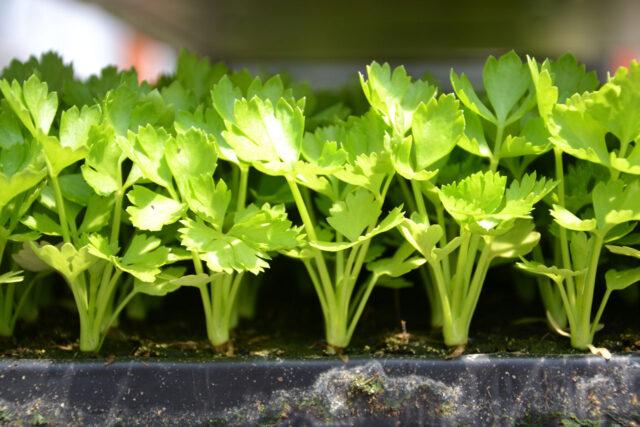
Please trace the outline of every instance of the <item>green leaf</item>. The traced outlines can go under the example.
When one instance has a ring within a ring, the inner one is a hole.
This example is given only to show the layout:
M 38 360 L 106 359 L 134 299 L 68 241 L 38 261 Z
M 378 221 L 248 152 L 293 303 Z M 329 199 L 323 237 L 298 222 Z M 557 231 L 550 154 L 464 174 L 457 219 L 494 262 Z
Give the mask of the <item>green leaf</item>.
M 568 277 L 573 277 L 581 275 L 585 273 L 585 270 L 578 272 L 553 266 L 547 266 L 539 262 L 526 260 L 522 257 L 520 262 L 516 263 L 517 268 L 532 274 L 544 276 L 559 284 Z
M 400 247 L 392 257 L 381 259 L 367 264 L 366 268 L 377 276 L 388 276 L 393 278 L 397 278 L 403 276 L 413 270 L 425 264 L 426 260 L 421 257 L 411 257 L 411 255 L 414 251 L 414 248 L 410 245 L 406 243 Z
M 334 203 L 330 210 L 330 215 L 326 220 L 334 229 L 352 242 L 356 241 L 367 228 L 374 225 L 381 213 L 381 208 L 379 203 L 371 192 L 363 189 L 357 189 L 353 192 L 348 194 L 345 200 Z
M 150 125 L 138 129 L 138 133 L 128 132 L 126 138 L 117 136 L 116 141 L 123 151 L 134 163 L 140 170 L 145 178 L 163 187 L 168 189 L 172 188 L 172 178 L 170 170 L 164 155 L 165 149 L 171 137 L 164 129 L 160 128 L 157 129 Z
M 58 98 L 55 92 L 49 92 L 47 83 L 41 81 L 36 75 L 32 75 L 28 80 L 23 83 L 21 93 L 21 103 L 29 112 L 34 124 L 43 134 L 47 135 L 49 131 L 58 107 Z M 5 93 L 5 96 L 20 118 L 22 119 L 13 104 L 12 98 Z M 20 96 L 14 89 L 18 86 L 13 82 L 12 87 L 16 96 Z M 29 128 L 29 124 L 25 123 L 25 127 Z
M 204 219 L 215 226 L 219 231 L 223 227 L 227 210 L 232 197 L 232 194 L 223 180 L 219 180 L 216 185 L 211 176 L 203 175 L 199 176 L 188 177 L 186 184 L 186 188 L 183 194 L 184 199 L 191 210 Z
M 416 171 L 426 169 L 450 153 L 464 134 L 465 123 L 463 113 L 458 102 L 452 94 L 442 95 L 438 98 L 433 98 L 426 104 L 422 104 L 416 111 L 413 117 L 412 130 L 414 141 Z
M 434 252 L 444 233 L 441 226 L 437 224 L 430 225 L 421 218 L 417 214 L 413 214 L 411 219 L 405 219 L 399 228 L 400 231 L 407 241 L 414 248 L 428 261 L 436 260 Z
M 113 211 L 113 207 L 115 200 L 112 198 L 101 197 L 98 195 L 93 195 L 89 198 L 82 222 L 78 230 L 81 233 L 93 233 L 98 232 L 108 225 Z
M 456 74 L 452 68 L 450 75 L 450 80 L 455 93 L 460 101 L 472 112 L 492 123 L 496 123 L 496 118 L 492 112 L 487 108 L 479 98 L 474 89 L 473 86 L 467 76 L 463 73 L 460 75 Z
M 59 247 L 48 244 L 40 247 L 32 242 L 31 247 L 35 254 L 44 262 L 64 276 L 68 282 L 73 283 L 81 273 L 85 271 L 95 263 L 96 259 L 89 251 L 89 246 L 83 246 L 78 250 L 70 243 L 64 243 Z
M 32 272 L 41 272 L 51 270 L 51 268 L 48 264 L 44 262 L 36 255 L 32 249 L 30 241 L 25 241 L 17 252 L 15 252 L 12 256 L 13 261 L 24 270 Z
M 528 64 L 536 94 L 536 98 L 539 114 L 546 124 L 558 100 L 558 89 L 553 83 L 551 75 L 550 65 L 548 60 L 543 63 L 540 68 L 539 68 L 535 58 L 527 57 Z
M 119 146 L 114 143 L 115 136 L 113 130 L 110 126 L 93 127 L 89 132 L 88 137 L 90 143 L 89 151 L 81 168 L 82 174 L 85 180 L 97 194 L 107 197 L 111 195 L 122 188 L 122 163 L 124 160 L 124 154 Z
M 554 124 L 550 128 L 552 143 L 564 152 L 577 158 L 600 164 L 609 167 L 610 158 L 605 141 L 607 130 L 603 123 L 592 115 L 589 106 L 589 94 L 582 95 L 575 95 L 568 100 L 566 104 L 559 104 L 554 108 L 551 118 Z
M 89 242 L 88 249 L 92 255 L 110 262 L 118 269 L 131 275 L 137 279 L 143 282 L 151 283 L 155 281 L 157 275 L 161 272 L 160 267 L 167 263 L 170 251 L 167 247 L 161 246 L 162 243 L 160 239 L 144 235 L 135 235 L 125 253 L 122 257 L 118 257 L 111 248 L 106 238 L 97 234 L 93 234 L 88 237 Z
M 118 265 L 123 271 L 125 271 L 141 281 L 150 283 L 155 281 L 157 275 L 160 274 L 160 267 L 166 264 L 170 252 L 169 248 L 160 245 L 163 244 L 159 238 L 138 234 L 133 236 L 133 238 L 128 248 L 121 259 Z
M 252 98 L 251 100 L 241 99 L 234 104 L 234 126 L 223 133 L 223 137 L 234 150 L 239 158 L 247 162 L 268 162 L 281 163 L 289 168 L 297 161 L 300 153 L 304 131 L 304 116 L 301 108 L 281 97 L 275 105 L 269 100 L 265 100 L 258 98 Z
M 62 112 L 60 122 L 60 129 L 59 133 L 60 145 L 64 148 L 68 148 L 72 150 L 77 150 L 82 147 L 86 147 L 89 139 L 89 134 L 92 127 L 98 124 L 101 118 L 101 111 L 99 106 L 95 105 L 93 106 L 83 106 L 81 110 L 74 106 L 67 110 Z
M 402 223 L 404 219 L 404 214 L 400 206 L 390 211 L 388 215 L 375 227 L 369 232 L 358 237 L 355 241 L 349 242 L 337 242 L 315 241 L 310 241 L 309 244 L 312 247 L 323 251 L 334 252 L 342 251 L 355 246 L 385 232 L 389 231 Z
M 622 246 L 606 245 L 607 248 L 611 253 L 621 255 L 633 257 L 639 259 L 640 259 L 640 250 L 626 246 Z
M 132 205 L 125 210 L 129 213 L 132 224 L 137 228 L 142 230 L 155 231 L 161 230 L 163 226 L 174 223 L 181 218 L 185 211 L 185 206 L 179 202 L 167 197 L 154 192 L 142 186 L 137 185 L 126 194 Z
M 57 220 L 54 220 L 47 215 L 43 213 L 38 212 L 34 212 L 33 214 L 26 217 L 21 221 L 27 227 L 42 234 L 53 236 L 61 236 L 62 234 L 61 228 Z
M 640 220 L 640 183 L 635 180 L 630 183 L 626 184 L 622 181 L 599 182 L 594 188 L 592 194 L 594 212 L 599 229 L 609 229 L 615 225 L 631 221 L 636 221 Z
M 585 65 L 578 63 L 575 57 L 570 54 L 564 54 L 559 58 L 549 63 L 554 85 L 558 88 L 558 102 L 562 103 L 574 94 L 596 90 L 600 83 L 595 71 L 587 72 Z
M 428 102 L 436 93 L 436 88 L 427 82 L 419 80 L 412 82 L 404 67 L 400 66 L 391 71 L 391 67 L 386 63 L 382 65 L 375 62 L 366 67 L 367 79 L 361 74 L 359 75 L 362 89 L 370 104 L 385 120 L 389 126 L 393 128 L 398 135 L 403 136 L 411 126 L 413 114 L 420 104 Z
M 554 204 L 550 212 L 551 215 L 560 226 L 567 229 L 577 231 L 591 231 L 596 230 L 597 224 L 595 219 L 590 219 L 582 220 L 566 209 L 558 205 Z
M 526 174 L 519 180 L 514 180 L 505 193 L 505 205 L 500 211 L 497 216 L 504 219 L 508 219 L 517 217 L 521 218 L 528 217 L 534 205 L 541 200 L 554 189 L 557 183 L 544 177 L 539 180 L 536 179 L 536 172 L 530 174 Z
M 226 74 L 212 87 L 211 94 L 214 108 L 223 120 L 230 123 L 235 123 L 234 112 L 234 107 L 236 100 L 242 99 L 242 90 L 234 86 L 233 83 Z
M 270 206 L 269 204 L 265 204 L 259 208 L 254 205 L 250 205 L 246 208 L 235 214 L 233 226 L 228 231 L 227 235 L 237 237 L 243 241 L 248 242 L 251 246 L 264 252 L 287 250 L 295 248 L 298 244 L 298 230 L 292 227 L 292 223 L 288 220 L 285 209 L 283 205 Z
M 175 112 L 184 111 L 193 111 L 197 106 L 197 100 L 195 95 L 178 81 L 174 81 L 167 86 L 161 88 L 160 91 L 162 98 L 167 106 L 172 107 Z
M 212 85 L 228 72 L 227 68 L 221 63 L 212 65 L 207 58 L 202 58 L 194 54 L 182 49 L 178 57 L 176 69 L 176 80 L 182 84 L 183 86 L 192 90 L 198 100 L 201 100 L 207 94 Z
M 503 203 L 506 184 L 506 177 L 502 176 L 496 172 L 477 172 L 460 181 L 442 186 L 438 193 L 445 208 L 452 216 L 456 220 L 464 223 L 471 221 L 480 221 L 491 214 L 496 213 Z
M 10 202 L 15 196 L 33 188 L 46 176 L 46 170 L 43 160 L 38 152 L 37 145 L 30 143 L 26 143 L 11 147 L 10 149 L 4 149 L 0 148 L 0 189 L 0 209 Z
M 591 253 L 592 241 L 593 237 L 587 237 L 587 234 L 583 232 L 576 232 L 571 234 L 570 241 L 570 253 L 573 266 L 575 271 L 580 271 L 588 268 L 588 265 Z
M 527 91 L 531 83 L 531 79 L 527 68 L 518 56 L 513 50 L 497 59 L 491 55 L 484 64 L 483 75 L 484 88 L 496 114 L 496 118 L 499 123 L 505 123 L 510 113 L 520 99 Z
M 633 60 L 628 67 L 620 67 L 612 78 L 593 94 L 592 98 L 595 102 L 590 107 L 593 117 L 600 122 L 623 143 L 627 143 L 636 140 L 640 134 L 640 64 Z
M 134 291 L 138 293 L 154 296 L 164 296 L 184 286 L 201 286 L 207 283 L 212 279 L 207 274 L 188 275 L 184 275 L 185 268 L 180 267 L 170 267 L 156 276 L 155 281 L 148 283 L 138 280 L 134 280 Z
M 534 223 L 530 220 L 518 220 L 510 230 L 503 234 L 496 236 L 484 236 L 485 243 L 490 249 L 491 257 L 510 258 L 522 257 L 531 251 L 538 243 L 540 239 L 540 233 L 534 231 Z
M 0 149 L 10 149 L 15 146 L 24 143 L 25 139 L 19 122 L 14 113 L 10 111 L 10 107 L 3 102 L 0 106 Z
M 168 165 L 176 181 L 183 192 L 189 177 L 203 175 L 212 176 L 216 168 L 217 155 L 213 144 L 202 131 L 191 128 L 186 133 L 180 133 L 174 138 L 172 138 L 168 141 L 165 154 Z
M 10 271 L 3 274 L 0 274 L 0 285 L 5 284 L 14 284 L 22 282 L 24 278 L 22 274 L 24 272 L 20 271 Z
M 606 285 L 609 290 L 622 290 L 640 281 L 640 267 L 619 271 L 614 269 L 609 270 L 605 273 L 605 277 Z
M 181 244 L 190 251 L 196 251 L 205 262 L 211 271 L 229 273 L 247 271 L 257 274 L 268 268 L 267 258 L 269 259 L 267 254 L 251 246 L 250 242 L 246 242 L 237 237 L 226 235 L 220 231 L 199 222 L 188 219 L 181 220 L 183 227 L 178 230 L 180 234 Z
M 463 149 L 477 156 L 487 158 L 491 158 L 493 154 L 486 140 L 482 124 L 479 118 L 476 114 L 465 108 L 463 111 L 465 123 L 465 134 L 458 141 L 458 145 Z

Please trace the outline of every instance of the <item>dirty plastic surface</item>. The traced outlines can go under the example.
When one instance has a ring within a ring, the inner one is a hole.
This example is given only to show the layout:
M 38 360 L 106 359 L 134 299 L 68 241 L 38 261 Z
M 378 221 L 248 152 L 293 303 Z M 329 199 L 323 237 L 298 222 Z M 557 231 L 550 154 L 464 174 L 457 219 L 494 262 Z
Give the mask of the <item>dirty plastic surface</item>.
M 609 362 L 594 356 L 538 358 L 502 358 L 484 355 L 471 355 L 452 360 L 399 359 L 309 360 L 265 360 L 198 363 L 155 361 L 79 362 L 0 360 L 0 422 L 99 425 L 253 425 L 257 424 L 278 425 L 395 425 L 399 423 L 415 425 L 502 424 L 525 423 L 583 423 L 627 424 L 640 422 L 640 356 L 616 356 Z

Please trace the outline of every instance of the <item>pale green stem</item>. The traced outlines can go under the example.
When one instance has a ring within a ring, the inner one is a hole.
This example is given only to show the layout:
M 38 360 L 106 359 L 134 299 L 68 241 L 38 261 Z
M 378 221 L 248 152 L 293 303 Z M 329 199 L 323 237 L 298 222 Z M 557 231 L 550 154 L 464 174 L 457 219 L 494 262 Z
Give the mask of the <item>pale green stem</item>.
M 561 206 L 565 208 L 565 197 L 564 178 L 562 153 L 558 148 L 554 148 L 555 169 L 556 177 L 556 181 L 558 181 L 557 190 L 558 201 Z M 569 250 L 567 230 L 563 227 L 559 227 L 560 245 L 563 268 L 570 270 L 573 270 Z M 574 306 L 576 302 L 576 289 L 574 279 L 572 276 L 566 277 L 567 287 L 567 294 L 569 301 Z
M 595 235 L 595 237 L 591 253 L 591 257 L 586 280 L 581 297 L 582 297 L 584 302 L 582 306 L 581 321 L 582 325 L 586 325 L 590 323 L 592 305 L 595 288 L 595 282 L 599 259 L 603 240 L 603 236 L 599 233 Z
M 240 166 L 240 177 L 239 186 L 237 194 L 238 194 L 236 210 L 238 212 L 244 209 L 246 201 L 247 193 L 249 172 L 249 168 L 243 165 L 244 166 Z
M 590 329 L 590 336 L 592 342 L 597 328 L 602 316 L 605 307 L 612 292 L 608 287 L 604 294 L 597 312 Z
M 65 207 L 61 189 L 59 184 L 58 177 L 53 175 L 51 167 L 47 160 L 47 164 L 49 168 L 49 174 L 53 189 L 61 228 L 63 240 L 66 244 L 71 242 L 71 238 L 69 230 L 69 224 L 67 220 Z
M 490 168 L 492 172 L 496 171 L 498 167 L 500 159 L 500 153 L 503 140 L 504 123 L 499 122 L 496 126 L 496 134 L 495 138 L 493 154 L 490 160 Z
M 407 184 L 407 180 L 399 176 L 398 181 L 405 203 L 408 205 L 410 213 L 418 211 L 417 210 L 416 204 Z
M 328 269 L 324 258 L 321 252 L 316 249 L 312 249 L 314 254 L 314 259 L 316 263 L 325 295 L 330 311 L 334 311 L 336 309 L 335 304 L 335 295 Z M 309 215 L 309 212 L 303 198 L 295 181 L 287 177 L 287 180 L 299 213 L 303 222 L 304 227 L 310 240 L 317 241 L 317 237 L 313 223 Z
M 354 332 L 358 322 L 363 312 L 367 302 L 373 289 L 379 278 L 379 275 L 372 274 L 371 278 L 366 285 L 365 292 L 357 303 L 358 305 L 356 310 L 352 318 L 351 318 L 349 326 L 347 330 L 347 343 L 350 341 Z

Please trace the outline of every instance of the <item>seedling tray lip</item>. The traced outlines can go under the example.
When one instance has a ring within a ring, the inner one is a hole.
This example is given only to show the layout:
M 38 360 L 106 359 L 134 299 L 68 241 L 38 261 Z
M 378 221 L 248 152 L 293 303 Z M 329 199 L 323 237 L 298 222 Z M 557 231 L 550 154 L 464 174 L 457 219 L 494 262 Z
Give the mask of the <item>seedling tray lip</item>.
M 128 358 L 112 361 L 105 359 L 64 361 L 35 359 L 0 359 L 0 415 L 32 423 L 34 414 L 41 415 L 46 422 L 65 424 L 154 424 L 185 425 L 215 423 L 249 425 L 259 423 L 353 424 L 409 422 L 423 424 L 441 423 L 445 424 L 528 421 L 543 422 L 549 418 L 599 422 L 636 422 L 640 420 L 640 354 L 617 354 L 610 360 L 591 355 L 553 355 L 542 357 L 472 354 L 453 359 L 402 357 L 352 357 L 345 361 L 336 357 L 312 359 L 252 359 L 202 361 Z M 301 401 L 329 398 L 342 402 L 349 398 L 355 399 L 351 410 L 332 408 L 329 401 L 319 404 L 322 409 L 305 407 Z M 403 397 L 403 403 L 392 411 L 377 400 L 379 391 L 384 389 L 384 399 Z M 291 402 L 291 412 L 277 421 L 279 406 Z M 372 381 L 381 388 L 368 388 Z M 406 390 L 423 390 L 414 395 Z M 596 406 L 593 397 L 601 399 Z M 443 412 L 445 405 L 454 405 Z

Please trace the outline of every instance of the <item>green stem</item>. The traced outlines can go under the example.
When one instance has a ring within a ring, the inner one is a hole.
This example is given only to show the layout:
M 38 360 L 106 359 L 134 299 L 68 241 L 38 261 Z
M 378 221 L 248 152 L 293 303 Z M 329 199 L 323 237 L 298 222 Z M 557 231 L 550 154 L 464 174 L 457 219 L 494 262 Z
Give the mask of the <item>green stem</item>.
M 436 203 L 435 208 L 437 217 L 437 221 L 441 228 L 443 233 L 440 242 L 440 247 L 443 248 L 447 245 L 448 239 L 447 234 L 446 223 L 444 215 L 444 206 L 440 203 Z M 447 256 L 442 259 L 442 264 L 444 273 L 444 277 L 447 282 L 450 282 L 451 278 L 451 274 L 449 261 L 449 257 Z
M 115 194 L 114 212 L 110 240 L 110 245 L 112 250 L 116 251 L 118 247 L 121 222 L 123 199 L 124 194 L 120 191 Z
M 416 204 L 413 197 L 412 198 L 411 192 L 407 183 L 407 180 L 401 177 L 398 177 L 398 182 L 405 202 L 408 206 L 409 213 L 416 212 L 417 210 Z
M 489 247 L 485 245 L 478 260 L 478 262 L 468 293 L 465 298 L 464 308 L 461 313 L 461 317 L 463 320 L 467 334 L 469 329 L 471 320 L 475 311 L 488 269 L 492 260 Z
M 599 306 L 598 310 L 591 326 L 590 333 L 590 339 L 592 342 L 597 328 L 602 316 L 605 307 L 612 292 L 612 289 L 607 288 Z
M 47 165 L 49 168 L 49 174 L 53 189 L 56 203 L 56 207 L 58 212 L 61 228 L 63 240 L 66 244 L 71 242 L 69 227 L 69 223 L 67 222 L 66 211 L 63 198 L 62 193 L 59 182 L 58 177 L 53 174 L 51 167 L 47 160 Z
M 236 211 L 239 212 L 244 209 L 246 203 L 248 183 L 249 172 L 249 168 L 244 165 L 240 165 L 240 177 L 238 190 L 236 194 L 238 194 L 237 202 Z
M 349 326 L 347 330 L 346 341 L 345 347 L 349 343 L 355 330 L 355 328 L 363 312 L 367 302 L 373 289 L 379 278 L 379 275 L 372 274 L 371 278 L 366 285 L 365 292 L 357 303 L 357 307 L 358 307 L 350 320 Z
M 322 286 L 320 282 L 317 274 L 312 264 L 307 260 L 303 260 L 303 263 L 308 273 L 313 285 L 315 289 L 320 302 L 323 314 L 326 319 L 329 314 L 329 311 L 326 300 L 325 296 L 322 290 Z
M 602 248 L 603 238 L 602 234 L 598 233 L 595 236 L 591 253 L 591 257 L 586 280 L 585 285 L 582 290 L 581 299 L 583 300 L 581 316 L 581 324 L 586 325 L 590 324 L 591 312 L 595 287 L 595 282 L 600 254 Z
M 557 191 L 558 201 L 561 206 L 565 208 L 565 197 L 564 178 L 562 152 L 558 148 L 554 148 L 555 170 L 557 185 Z M 561 257 L 564 269 L 573 270 L 569 250 L 567 230 L 563 227 L 559 227 Z M 576 289 L 574 279 L 572 276 L 566 277 L 567 287 L 567 296 L 572 306 L 576 304 Z
M 306 205 L 297 185 L 293 179 L 286 177 L 287 181 L 291 191 L 306 232 L 310 240 L 317 241 L 317 237 L 313 223 Z M 319 275 L 330 311 L 335 311 L 335 295 L 328 269 L 324 258 L 321 252 L 314 248 L 314 259 L 317 265 Z
M 469 243 L 472 236 L 471 232 L 465 230 L 461 230 L 461 239 L 456 266 L 456 272 L 454 275 L 454 280 L 452 284 L 451 295 L 451 299 L 453 303 L 454 316 L 459 316 L 460 314 L 457 310 L 462 308 L 462 303 L 467 291 L 464 280 L 465 278 L 465 270 L 467 266 L 467 258 L 469 247 Z M 473 263 L 473 259 L 469 260 Z
M 496 134 L 494 143 L 494 147 L 493 154 L 490 161 L 490 168 L 492 172 L 496 171 L 498 167 L 500 159 L 500 155 L 501 147 L 503 141 L 504 123 L 498 122 L 496 126 Z
M 138 292 L 134 289 L 124 298 L 121 301 L 118 305 L 113 311 L 107 322 L 102 324 L 101 330 L 102 330 L 100 342 L 100 346 L 101 346 L 111 325 L 115 322 L 119 315 L 126 306 L 131 300 Z
M 441 266 L 439 262 L 435 261 L 436 262 L 430 262 L 429 264 L 432 269 L 435 282 L 442 309 L 443 319 L 443 326 L 450 325 L 453 323 L 453 315 L 448 294 L 446 287 L 446 283 L 443 276 Z
M 426 207 L 420 184 L 419 182 L 411 180 L 411 184 L 414 196 L 418 213 L 423 216 L 428 226 L 429 222 Z

